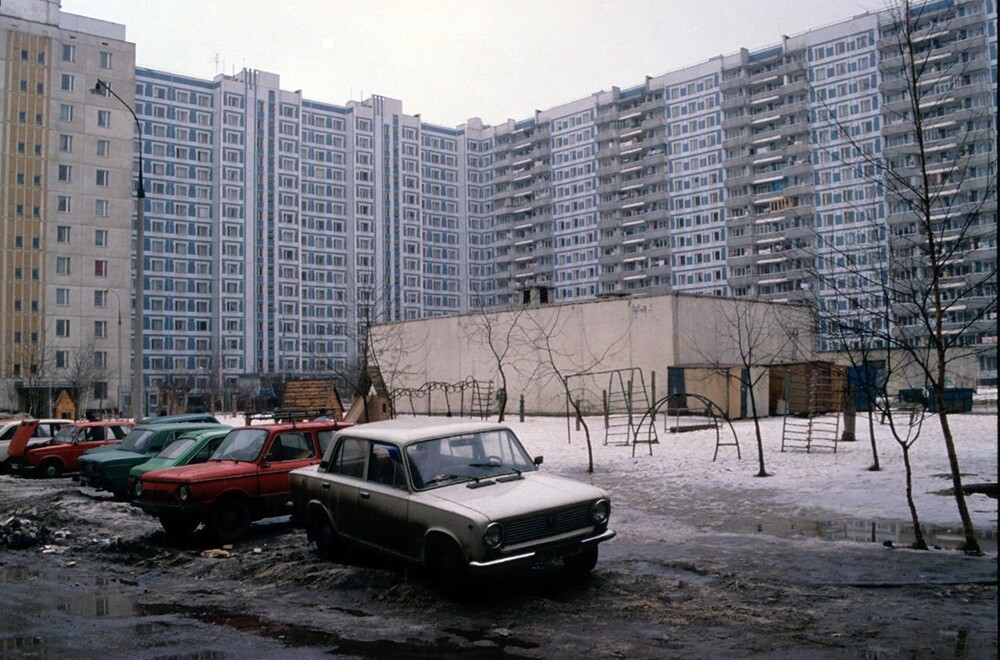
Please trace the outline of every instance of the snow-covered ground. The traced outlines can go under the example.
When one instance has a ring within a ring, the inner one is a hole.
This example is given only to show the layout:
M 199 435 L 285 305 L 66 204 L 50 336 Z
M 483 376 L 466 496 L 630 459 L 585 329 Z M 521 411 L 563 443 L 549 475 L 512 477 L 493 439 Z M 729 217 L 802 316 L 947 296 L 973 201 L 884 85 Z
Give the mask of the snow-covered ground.
M 910 515 L 905 495 L 905 472 L 901 450 L 887 426 L 875 421 L 876 442 L 881 471 L 871 471 L 873 458 L 866 416 L 858 415 L 855 442 L 839 442 L 835 452 L 829 449 L 781 451 L 783 418 L 777 417 L 761 420 L 766 478 L 758 477 L 758 456 L 752 420 L 742 420 L 720 427 L 721 443 L 732 443 L 734 431 L 740 449 L 731 444 L 720 446 L 715 461 L 716 431 L 711 429 L 671 433 L 664 430 L 678 420 L 657 418 L 657 443 L 625 445 L 616 440 L 605 443 L 604 421 L 600 416 L 587 419 L 592 438 L 594 474 L 587 474 L 588 456 L 584 432 L 563 418 L 530 417 L 521 422 L 516 415 L 507 419 L 531 455 L 544 455 L 544 469 L 600 485 L 610 491 L 613 500 L 636 512 L 632 524 L 649 525 L 653 515 L 657 525 L 698 528 L 700 521 L 724 520 L 733 510 L 743 508 L 756 514 L 819 521 L 836 517 L 857 522 L 863 529 L 845 532 L 846 539 L 868 536 L 867 520 L 909 527 Z M 961 527 L 955 498 L 947 494 L 952 485 L 949 465 L 938 416 L 928 416 L 910 451 L 914 497 L 921 524 L 955 534 Z M 989 414 L 954 414 L 949 417 L 954 436 L 964 485 L 998 482 L 998 418 L 994 408 Z M 985 548 L 996 548 L 997 500 L 978 493 L 967 496 L 968 509 Z M 441 423 L 447 420 L 438 416 L 427 423 Z M 681 425 L 694 423 L 681 417 Z M 728 531 L 720 521 L 717 530 Z

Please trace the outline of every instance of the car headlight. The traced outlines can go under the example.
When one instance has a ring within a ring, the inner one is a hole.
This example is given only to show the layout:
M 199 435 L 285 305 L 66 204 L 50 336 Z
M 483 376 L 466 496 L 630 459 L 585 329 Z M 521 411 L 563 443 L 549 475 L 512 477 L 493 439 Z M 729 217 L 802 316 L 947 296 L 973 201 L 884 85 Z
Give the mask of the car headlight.
M 496 549 L 500 547 L 503 542 L 504 536 L 503 526 L 499 523 L 495 522 L 488 525 L 483 535 L 483 542 L 486 547 L 490 549 Z
M 607 522 L 610 516 L 610 501 L 606 499 L 600 499 L 593 504 L 591 508 L 591 517 L 594 523 L 599 525 Z
M 190 495 L 190 491 L 188 485 L 181 485 L 178 490 L 178 496 L 181 502 L 186 502 Z

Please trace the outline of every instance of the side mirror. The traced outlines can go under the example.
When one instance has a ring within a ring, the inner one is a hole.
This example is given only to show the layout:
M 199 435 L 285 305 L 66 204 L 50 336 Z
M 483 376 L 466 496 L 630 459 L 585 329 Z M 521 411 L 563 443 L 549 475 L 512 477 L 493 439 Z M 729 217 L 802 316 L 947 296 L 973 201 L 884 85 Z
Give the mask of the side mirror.
M 544 457 L 540 455 L 533 458 L 533 463 L 537 466 L 543 465 Z

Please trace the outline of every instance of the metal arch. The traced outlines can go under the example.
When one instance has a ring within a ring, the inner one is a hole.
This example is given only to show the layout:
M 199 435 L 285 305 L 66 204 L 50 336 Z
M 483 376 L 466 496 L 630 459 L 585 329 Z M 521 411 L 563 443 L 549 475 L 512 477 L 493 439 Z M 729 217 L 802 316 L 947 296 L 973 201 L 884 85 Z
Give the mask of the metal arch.
M 639 430 L 647 417 L 652 417 L 667 403 L 671 400 L 683 397 L 692 397 L 704 403 L 712 418 L 721 418 L 726 422 L 732 432 L 739 460 L 742 460 L 741 451 L 738 441 L 738 437 L 731 421 L 722 409 L 710 399 L 698 394 L 683 392 L 677 392 L 663 397 L 655 402 L 644 414 L 636 428 L 632 445 L 632 456 L 635 457 L 635 447 L 638 442 Z M 713 462 L 717 459 L 718 449 L 721 444 L 718 426 L 716 426 L 717 440 L 713 458 Z M 652 456 L 652 443 L 649 443 L 649 451 Z

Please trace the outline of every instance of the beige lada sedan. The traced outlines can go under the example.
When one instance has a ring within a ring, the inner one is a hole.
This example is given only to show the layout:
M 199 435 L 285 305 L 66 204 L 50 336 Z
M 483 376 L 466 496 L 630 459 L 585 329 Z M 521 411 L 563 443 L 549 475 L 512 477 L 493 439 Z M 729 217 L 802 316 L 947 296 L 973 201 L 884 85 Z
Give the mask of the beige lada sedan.
M 539 471 L 542 457 L 531 459 L 510 427 L 493 423 L 448 423 L 409 418 L 352 427 L 335 434 L 320 464 L 291 471 L 290 483 L 296 519 L 305 523 L 309 538 L 324 558 L 333 558 L 345 542 L 425 566 L 442 586 L 455 587 L 467 576 L 552 560 L 562 560 L 571 572 L 583 576 L 596 566 L 599 544 L 616 536 L 609 528 L 610 500 L 606 492 L 596 487 Z

